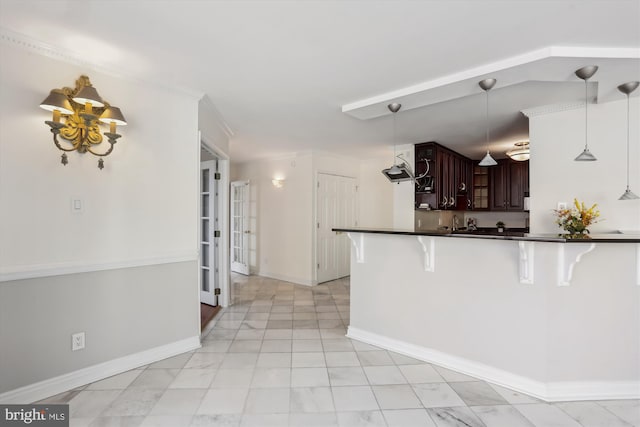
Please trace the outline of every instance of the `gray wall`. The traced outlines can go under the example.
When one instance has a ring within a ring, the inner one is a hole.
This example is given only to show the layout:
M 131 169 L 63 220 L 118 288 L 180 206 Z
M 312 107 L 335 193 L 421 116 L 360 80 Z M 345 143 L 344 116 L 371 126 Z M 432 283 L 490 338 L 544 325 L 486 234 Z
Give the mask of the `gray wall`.
M 0 393 L 110 360 L 194 336 L 199 335 L 199 310 L 196 296 L 197 262 L 186 262 L 5 282 L 0 284 Z M 86 349 L 71 352 L 71 334 L 82 331 L 86 332 Z

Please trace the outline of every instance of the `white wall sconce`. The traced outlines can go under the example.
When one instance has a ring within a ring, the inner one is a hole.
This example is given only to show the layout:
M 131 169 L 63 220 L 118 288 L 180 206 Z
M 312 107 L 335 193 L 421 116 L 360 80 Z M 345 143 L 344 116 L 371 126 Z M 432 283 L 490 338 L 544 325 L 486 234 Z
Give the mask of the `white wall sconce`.
M 274 187 L 278 188 L 282 188 L 284 184 L 284 179 L 272 179 L 272 183 Z
M 127 122 L 119 108 L 111 105 L 100 97 L 87 76 L 83 75 L 76 80 L 76 89 L 66 87 L 52 90 L 47 98 L 41 103 L 40 107 L 53 113 L 52 121 L 45 121 L 53 134 L 53 142 L 63 153 L 61 159 L 63 166 L 68 163 L 66 152 L 75 151 L 82 153 L 88 152 L 99 157 L 98 165 L 99 169 L 104 169 L 104 162 L 102 158 L 108 155 L 113 151 L 114 145 L 121 136 L 116 133 L 116 125 L 126 126 Z M 103 142 L 103 135 L 107 137 L 110 146 L 105 152 L 98 152 L 92 149 Z M 99 124 L 109 124 L 109 132 L 101 133 Z M 58 141 L 58 136 L 71 143 L 65 147 Z M 60 122 L 63 117 L 65 122 Z

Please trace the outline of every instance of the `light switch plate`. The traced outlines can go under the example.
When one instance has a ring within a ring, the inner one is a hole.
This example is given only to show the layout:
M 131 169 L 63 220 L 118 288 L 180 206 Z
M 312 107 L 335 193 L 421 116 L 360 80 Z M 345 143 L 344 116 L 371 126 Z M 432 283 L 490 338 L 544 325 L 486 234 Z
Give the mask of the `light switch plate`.
M 567 203 L 565 202 L 558 202 L 557 205 L 557 210 L 562 210 L 567 209 Z
M 74 214 L 79 214 L 83 213 L 84 209 L 84 203 L 82 199 L 83 198 L 76 197 L 72 197 L 71 200 L 71 212 Z

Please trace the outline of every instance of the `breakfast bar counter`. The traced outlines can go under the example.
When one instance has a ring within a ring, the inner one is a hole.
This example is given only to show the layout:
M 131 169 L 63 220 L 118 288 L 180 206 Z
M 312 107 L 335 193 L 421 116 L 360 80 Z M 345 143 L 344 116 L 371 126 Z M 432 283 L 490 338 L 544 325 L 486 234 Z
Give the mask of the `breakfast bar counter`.
M 348 332 L 349 337 L 474 376 L 548 401 L 640 398 L 640 236 L 629 234 L 603 234 L 584 239 L 570 239 L 557 235 L 468 233 L 350 228 L 334 228 L 336 232 L 347 233 L 352 243 L 351 270 L 351 314 Z

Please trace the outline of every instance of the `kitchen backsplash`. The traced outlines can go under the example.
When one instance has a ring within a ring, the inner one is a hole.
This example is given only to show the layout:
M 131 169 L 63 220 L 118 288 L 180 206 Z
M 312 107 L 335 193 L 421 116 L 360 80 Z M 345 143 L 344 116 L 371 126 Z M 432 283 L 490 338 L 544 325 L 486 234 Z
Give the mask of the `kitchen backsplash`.
M 507 228 L 524 228 L 528 226 L 529 212 L 498 212 L 464 211 L 438 210 L 431 211 L 415 210 L 415 229 L 422 230 L 434 230 L 444 226 L 451 228 L 454 220 L 454 216 L 458 218 L 458 227 L 466 227 L 467 222 L 467 218 L 472 217 L 477 219 L 477 227 L 483 228 L 488 227 L 495 227 L 498 221 L 504 222 Z
M 464 211 L 465 220 L 464 224 L 466 225 L 467 218 L 472 217 L 477 219 L 477 226 L 482 228 L 487 227 L 496 227 L 496 222 L 501 221 L 505 223 L 506 228 L 524 228 L 528 226 L 529 212 L 491 212 L 469 211 Z

